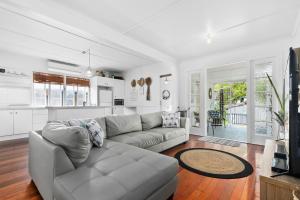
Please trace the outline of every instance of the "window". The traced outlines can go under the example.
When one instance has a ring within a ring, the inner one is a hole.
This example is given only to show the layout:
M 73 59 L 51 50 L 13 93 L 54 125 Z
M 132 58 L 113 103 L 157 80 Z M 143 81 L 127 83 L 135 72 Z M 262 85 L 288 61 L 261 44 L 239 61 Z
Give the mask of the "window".
M 88 100 L 89 93 L 89 89 L 90 83 L 88 79 L 86 79 L 74 77 L 67 76 L 66 79 L 66 104 L 64 105 L 71 106 L 83 106 L 87 104 Z
M 192 127 L 194 127 L 199 128 L 200 126 L 200 73 L 192 73 L 190 76 L 190 93 L 189 97 L 190 101 L 190 108 L 191 114 L 190 112 L 192 123 Z
M 47 96 L 48 84 L 42 83 L 34 83 L 33 88 L 34 86 L 33 91 L 33 104 L 36 106 L 46 106 L 47 104 Z
M 49 106 L 47 105 L 54 106 L 61 106 L 62 102 L 64 78 L 62 75 L 50 74 L 46 73 L 34 72 L 33 75 L 33 102 L 35 106 Z
M 77 104 L 78 106 L 82 106 L 87 103 L 89 91 L 89 87 L 86 87 L 78 86 L 77 97 Z
M 51 84 L 50 87 L 50 93 L 49 91 L 50 95 L 50 105 L 53 106 L 62 106 L 63 94 L 63 85 L 59 84 Z
M 82 106 L 87 105 L 89 98 L 90 83 L 89 79 L 86 79 L 75 77 L 66 76 L 66 84 L 64 88 L 64 76 L 60 75 L 35 72 L 34 71 L 33 78 L 33 104 L 36 106 Z
M 67 85 L 66 87 L 66 91 L 65 104 L 63 105 L 70 106 L 75 106 L 75 86 L 71 85 Z

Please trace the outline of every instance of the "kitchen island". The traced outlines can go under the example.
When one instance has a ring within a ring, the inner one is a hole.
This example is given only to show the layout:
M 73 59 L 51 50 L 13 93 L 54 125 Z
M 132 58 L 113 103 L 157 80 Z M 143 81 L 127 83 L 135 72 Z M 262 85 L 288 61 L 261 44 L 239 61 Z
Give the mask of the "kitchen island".
M 110 106 L 77 106 L 55 107 L 43 107 L 27 106 L 23 105 L 21 106 L 4 106 L 0 107 L 0 118 L 1 122 L 0 131 L 0 141 L 9 140 L 28 137 L 28 133 L 33 130 L 40 130 L 46 125 L 47 121 L 56 120 L 68 120 L 73 119 L 92 118 L 101 117 L 109 115 L 112 115 L 114 107 Z

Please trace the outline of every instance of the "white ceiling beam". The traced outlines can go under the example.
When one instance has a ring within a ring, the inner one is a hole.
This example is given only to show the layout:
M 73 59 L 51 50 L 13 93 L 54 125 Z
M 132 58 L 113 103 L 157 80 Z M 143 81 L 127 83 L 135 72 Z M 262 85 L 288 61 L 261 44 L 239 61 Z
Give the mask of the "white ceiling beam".
M 102 45 L 124 52 L 128 54 L 135 54 L 135 56 L 144 55 L 144 59 L 147 57 L 158 61 L 172 63 L 176 63 L 175 59 L 153 48 L 122 34 L 99 22 L 93 19 L 79 13 L 73 10 L 58 4 L 50 0 L 21 0 L 23 1 L 15 0 L 4 0 L 0 2 L 0 7 L 28 18 L 44 24 L 61 30 L 96 43 Z

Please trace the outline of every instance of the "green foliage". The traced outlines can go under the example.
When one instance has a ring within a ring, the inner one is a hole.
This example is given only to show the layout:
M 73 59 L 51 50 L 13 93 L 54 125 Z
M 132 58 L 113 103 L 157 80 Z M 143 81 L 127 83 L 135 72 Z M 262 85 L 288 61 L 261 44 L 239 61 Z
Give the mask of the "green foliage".
M 271 85 L 275 93 L 276 97 L 277 100 L 280 106 L 279 110 L 278 112 L 274 112 L 275 118 L 275 119 L 278 123 L 280 126 L 284 127 L 287 120 L 287 115 L 285 109 L 286 96 L 285 95 L 285 85 L 284 83 L 283 88 L 282 97 L 280 97 L 276 87 L 275 86 L 270 76 L 266 73 L 266 74 Z M 284 82 L 285 84 L 285 80 L 284 78 Z
M 224 102 L 225 106 L 229 104 L 234 104 L 238 102 L 239 100 L 244 99 L 246 98 L 247 94 L 247 86 L 246 82 L 238 82 L 234 83 L 218 83 L 214 85 L 214 86 L 213 90 L 219 94 L 220 90 L 223 89 L 224 93 Z M 217 98 L 219 99 L 219 95 Z
M 247 94 L 247 87 L 246 82 L 241 82 L 239 83 L 234 83 L 232 86 L 232 102 L 234 102 L 235 103 L 243 98 L 246 98 Z

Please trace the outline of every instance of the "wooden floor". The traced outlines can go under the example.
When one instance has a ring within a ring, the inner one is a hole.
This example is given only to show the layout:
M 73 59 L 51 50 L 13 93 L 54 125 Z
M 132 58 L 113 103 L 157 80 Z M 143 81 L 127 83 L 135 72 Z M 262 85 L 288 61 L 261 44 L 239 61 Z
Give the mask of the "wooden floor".
M 179 181 L 177 190 L 174 196 L 174 200 L 196 200 L 207 199 L 211 200 L 246 199 L 259 199 L 259 183 L 258 179 L 259 171 L 259 164 L 263 151 L 263 147 L 255 145 L 250 145 L 242 144 L 241 147 L 237 148 L 202 142 L 197 140 L 198 136 L 191 136 L 190 142 L 178 146 L 162 153 L 167 155 L 172 156 L 178 151 L 186 148 L 201 147 L 211 148 L 229 151 L 243 157 L 251 163 L 254 169 L 254 173 L 250 176 L 245 178 L 224 180 L 206 177 L 193 173 L 181 168 L 178 173 Z M 28 142 L 23 140 L 12 143 L 0 143 L 0 200 L 4 199 L 7 200 L 35 200 L 42 199 L 39 194 L 28 173 L 27 164 L 27 160 Z

